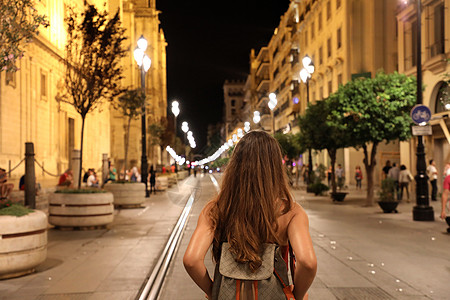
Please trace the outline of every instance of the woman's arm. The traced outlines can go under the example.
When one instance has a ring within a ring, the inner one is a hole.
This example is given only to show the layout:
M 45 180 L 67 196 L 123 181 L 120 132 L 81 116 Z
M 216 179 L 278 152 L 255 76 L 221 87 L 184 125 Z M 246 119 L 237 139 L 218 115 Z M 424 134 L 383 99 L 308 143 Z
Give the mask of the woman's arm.
M 309 223 L 307 215 L 301 206 L 296 203 L 293 209 L 295 214 L 288 226 L 288 237 L 296 258 L 296 266 L 294 276 L 294 291 L 295 298 L 299 300 L 303 299 L 307 299 L 307 292 L 315 277 L 317 269 L 317 261 L 309 231 Z
M 213 231 L 209 217 L 208 218 L 209 204 L 202 210 L 198 220 L 197 226 L 192 236 L 184 256 L 183 261 L 186 270 L 195 283 L 206 293 L 209 299 L 211 299 L 212 287 L 212 281 L 205 266 L 204 261 L 207 252 L 213 240 Z

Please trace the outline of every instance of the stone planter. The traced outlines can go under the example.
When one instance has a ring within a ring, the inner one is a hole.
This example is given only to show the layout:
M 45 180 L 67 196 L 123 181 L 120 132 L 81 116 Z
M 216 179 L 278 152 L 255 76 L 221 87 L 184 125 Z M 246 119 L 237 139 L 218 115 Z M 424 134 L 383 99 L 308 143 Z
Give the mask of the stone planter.
M 188 171 L 184 170 L 183 171 L 179 171 L 177 174 L 177 176 L 178 180 L 182 180 L 188 177 Z
M 145 201 L 145 183 L 109 183 L 104 186 L 104 189 L 113 194 L 114 198 L 114 205 L 119 206 L 138 206 L 142 205 Z
M 22 276 L 23 275 L 34 272 L 34 268 L 46 260 L 47 254 L 47 227 L 48 225 L 46 213 L 37 210 L 27 215 L 19 217 L 13 216 L 0 216 L 0 279 Z
M 177 184 L 177 175 L 172 173 L 173 174 L 171 174 L 167 177 L 168 179 L 168 186 L 170 187 Z
M 52 193 L 49 198 L 49 223 L 58 227 L 90 227 L 103 226 L 112 223 L 114 218 L 113 193 L 107 193 Z
M 168 177 L 164 176 L 163 176 L 156 177 L 155 185 L 155 189 L 159 191 L 163 191 L 167 190 L 169 184 L 168 181 Z
M 378 203 L 380 207 L 383 211 L 385 213 L 389 213 L 393 212 L 396 213 L 398 212 L 396 208 L 397 208 L 398 204 L 398 202 L 394 201 L 379 201 Z

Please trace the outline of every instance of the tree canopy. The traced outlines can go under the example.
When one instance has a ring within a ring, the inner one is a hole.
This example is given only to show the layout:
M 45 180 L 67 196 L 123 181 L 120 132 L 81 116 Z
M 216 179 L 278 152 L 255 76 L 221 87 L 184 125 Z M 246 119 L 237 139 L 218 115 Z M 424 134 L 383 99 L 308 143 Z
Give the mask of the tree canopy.
M 0 5 L 0 70 L 12 72 L 17 71 L 16 61 L 24 56 L 24 45 L 32 41 L 33 36 L 39 34 L 38 30 L 39 26 L 48 27 L 49 23 L 44 15 L 39 15 L 37 11 L 34 7 L 34 2 L 31 0 L 1 0 Z

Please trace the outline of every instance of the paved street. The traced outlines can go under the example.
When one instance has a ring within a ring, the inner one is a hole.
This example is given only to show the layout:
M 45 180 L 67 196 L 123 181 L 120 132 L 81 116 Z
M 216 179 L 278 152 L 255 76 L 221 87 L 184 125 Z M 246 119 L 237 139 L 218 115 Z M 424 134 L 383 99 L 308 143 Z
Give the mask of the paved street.
M 450 293 L 450 259 L 448 253 L 450 246 L 450 236 L 445 232 L 446 224 L 439 220 L 432 222 L 412 222 L 412 203 L 400 203 L 398 214 L 383 214 L 378 206 L 362 207 L 364 194 L 351 189 L 344 202 L 334 205 L 328 197 L 316 197 L 301 190 L 293 190 L 295 200 L 304 206 L 310 218 L 311 233 L 318 258 L 318 273 L 310 292 L 310 299 L 446 299 Z M 168 276 L 159 299 L 204 299 L 204 295 L 188 277 L 182 265 L 182 257 L 197 220 L 199 212 L 205 203 L 215 195 L 216 191 L 209 175 L 189 178 L 165 192 L 149 198 L 145 204 L 145 208 L 116 210 L 115 223 L 105 230 L 83 231 L 67 231 L 49 230 L 48 260 L 34 274 L 19 278 L 0 281 L 0 299 L 134 299 L 145 278 L 153 267 L 192 189 L 197 187 L 196 200 L 181 243 L 168 272 Z M 207 263 L 209 270 L 213 267 L 208 255 Z M 439 203 L 433 203 L 437 212 Z M 220 175 L 216 177 L 220 184 Z

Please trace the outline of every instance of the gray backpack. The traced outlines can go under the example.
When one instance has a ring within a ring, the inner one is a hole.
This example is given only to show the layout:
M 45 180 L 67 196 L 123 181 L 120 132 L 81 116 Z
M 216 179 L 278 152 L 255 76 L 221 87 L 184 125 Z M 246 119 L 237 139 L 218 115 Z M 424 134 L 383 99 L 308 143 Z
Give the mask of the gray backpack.
M 289 284 L 288 272 L 286 264 L 282 257 L 279 247 L 274 244 L 264 244 L 264 249 L 262 257 L 262 264 L 260 268 L 254 272 L 250 270 L 248 264 L 240 263 L 236 262 L 234 256 L 230 251 L 230 247 L 229 243 L 223 243 L 222 247 L 220 260 L 217 264 L 215 269 L 212 296 L 212 300 L 240 300 L 244 299 L 267 300 L 295 300 Z

